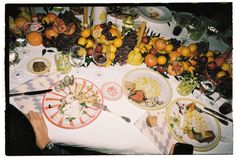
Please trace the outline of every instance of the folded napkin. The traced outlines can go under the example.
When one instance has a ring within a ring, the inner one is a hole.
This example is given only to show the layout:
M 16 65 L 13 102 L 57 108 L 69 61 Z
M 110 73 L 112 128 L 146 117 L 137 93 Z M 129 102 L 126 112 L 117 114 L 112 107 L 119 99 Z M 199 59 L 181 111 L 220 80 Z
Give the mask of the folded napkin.
M 40 90 L 47 89 L 52 85 L 59 80 L 60 73 L 53 73 L 51 74 L 43 74 L 36 77 L 19 86 L 9 92 L 12 93 L 18 93 L 31 91 L 35 91 Z M 43 96 L 46 94 L 38 94 L 36 95 L 28 95 L 18 96 L 14 97 L 14 101 L 15 101 L 17 105 L 21 111 L 26 114 L 27 113 L 30 111 L 34 111 L 37 112 L 42 113 L 42 102 Z
M 167 127 L 165 118 L 166 118 L 165 114 L 165 109 L 161 110 L 155 111 L 150 111 L 146 113 L 138 120 L 133 124 L 152 142 L 162 153 L 163 154 L 168 154 L 170 150 L 172 145 L 176 143 L 175 139 L 172 137 L 170 132 L 169 132 Z M 155 127 L 149 127 L 146 122 L 146 118 L 151 115 L 152 116 L 157 116 L 157 126 Z

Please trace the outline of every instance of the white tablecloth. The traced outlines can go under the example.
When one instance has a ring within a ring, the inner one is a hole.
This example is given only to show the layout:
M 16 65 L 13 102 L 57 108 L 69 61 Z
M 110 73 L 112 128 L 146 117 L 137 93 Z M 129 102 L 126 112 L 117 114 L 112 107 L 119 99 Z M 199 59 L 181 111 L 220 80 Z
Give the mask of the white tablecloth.
M 111 101 L 105 100 L 105 103 L 111 111 L 113 111 L 130 118 L 132 123 L 127 123 L 118 117 L 110 113 L 103 111 L 95 121 L 87 126 L 79 129 L 64 129 L 57 127 L 49 122 L 45 117 L 45 119 L 49 132 L 49 137 L 56 143 L 61 143 L 66 145 L 81 146 L 95 149 L 96 150 L 113 154 L 166 154 L 161 151 L 144 135 L 135 127 L 134 123 L 146 113 L 146 111 L 133 105 L 123 96 L 122 98 L 117 101 Z M 68 75 L 74 74 L 73 75 L 90 80 L 100 87 L 105 83 L 111 81 L 120 84 L 123 77 L 129 71 L 136 68 L 146 68 L 145 64 L 138 66 L 125 65 L 121 66 L 117 65 L 99 69 L 99 68 L 92 64 L 87 68 L 82 67 L 73 69 Z M 11 90 L 31 79 L 38 76 L 27 71 L 27 66 L 28 61 L 35 57 L 40 57 L 42 52 L 43 46 L 34 47 L 27 45 L 26 47 L 18 50 L 21 54 L 24 50 L 28 51 L 29 55 L 25 56 L 21 56 L 22 58 L 19 64 L 13 69 L 22 71 L 24 75 L 21 79 L 15 79 L 11 76 L 14 70 L 10 70 L 10 90 Z M 232 125 L 231 122 L 229 126 L 223 126 L 221 123 L 222 135 L 224 137 L 215 148 L 210 151 L 202 153 L 203 152 L 193 152 L 196 154 L 231 154 L 233 151 L 233 143 L 232 139 L 225 139 L 232 137 Z M 169 37 L 171 37 L 167 28 L 170 27 L 166 24 L 157 24 L 149 22 L 148 26 L 155 31 L 160 32 Z M 220 41 L 213 37 L 211 38 L 210 48 L 222 51 L 226 50 L 227 46 Z M 173 93 L 173 100 L 180 97 L 175 88 L 179 82 L 172 77 L 167 81 L 169 81 L 172 87 Z M 50 72 L 56 72 L 53 53 L 46 53 L 43 57 L 50 59 L 52 66 Z M 10 102 L 25 113 L 29 111 L 19 108 L 13 98 L 10 98 Z M 209 105 L 209 100 L 203 96 L 201 101 L 207 105 Z M 98 71 L 101 71 L 102 77 L 96 75 Z M 109 17 L 108 19 L 114 21 L 114 18 Z M 194 98 L 194 96 L 190 95 L 186 97 Z M 219 107 L 215 106 L 210 108 L 216 109 Z M 142 20 L 141 16 L 138 20 Z M 171 24 L 171 28 L 175 26 Z M 61 75 L 62 79 L 65 76 Z M 230 114 L 229 117 L 233 117 Z M 161 110 L 165 110 L 165 108 Z

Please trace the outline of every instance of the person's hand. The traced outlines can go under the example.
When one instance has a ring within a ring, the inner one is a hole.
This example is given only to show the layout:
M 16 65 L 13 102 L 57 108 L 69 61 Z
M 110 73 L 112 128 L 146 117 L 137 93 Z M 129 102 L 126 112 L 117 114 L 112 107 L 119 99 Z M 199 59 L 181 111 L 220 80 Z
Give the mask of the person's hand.
M 42 115 L 32 111 L 30 111 L 27 115 L 28 118 L 33 127 L 36 137 L 36 144 L 40 149 L 44 149 L 47 144 L 48 144 L 50 140 L 48 136 L 48 131 L 47 127 L 45 123 Z

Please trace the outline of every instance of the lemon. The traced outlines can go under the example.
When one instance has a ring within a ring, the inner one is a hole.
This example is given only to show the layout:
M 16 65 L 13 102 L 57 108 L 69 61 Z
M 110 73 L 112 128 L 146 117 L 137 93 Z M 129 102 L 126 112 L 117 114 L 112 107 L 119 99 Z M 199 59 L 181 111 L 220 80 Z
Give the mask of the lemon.
M 159 56 L 157 59 L 159 65 L 164 65 L 165 64 L 167 60 L 165 56 Z
M 106 53 L 109 49 L 108 45 L 103 45 L 102 53 Z
M 101 35 L 101 30 L 94 30 L 92 34 L 93 38 L 96 39 L 100 37 Z
M 225 71 L 229 71 L 230 67 L 231 66 L 227 63 L 224 63 L 221 67 L 221 69 Z
M 207 57 L 212 56 L 213 56 L 213 51 L 212 50 L 208 50 L 207 54 L 206 55 Z
M 85 38 L 81 37 L 80 39 L 79 37 L 78 43 L 79 45 L 84 46 L 85 46 L 85 45 L 87 41 Z
M 208 56 L 208 62 L 213 61 L 214 61 L 214 57 L 212 56 Z
M 110 59 L 113 60 L 115 59 L 115 53 L 110 52 Z
M 78 48 L 77 54 L 78 56 L 82 56 L 86 55 L 86 50 L 84 48 L 80 48 L 79 50 Z
M 112 53 L 116 53 L 117 49 L 114 45 L 110 45 L 110 52 Z
M 94 47 L 94 42 L 90 39 L 88 39 L 87 42 L 86 46 L 84 47 L 89 48 Z
M 81 34 L 82 37 L 87 38 L 91 35 L 91 33 L 90 29 L 86 29 L 82 31 Z
M 116 38 L 113 43 L 113 45 L 117 48 L 121 47 L 123 43 L 122 39 L 120 38 Z
M 144 45 L 144 46 L 148 52 L 152 47 L 152 46 L 148 44 Z
M 144 48 L 140 48 L 140 52 L 143 54 L 148 51 L 147 50 L 147 49 L 143 47 Z
M 224 71 L 220 71 L 215 75 L 219 78 L 220 78 L 226 75 L 226 72 Z

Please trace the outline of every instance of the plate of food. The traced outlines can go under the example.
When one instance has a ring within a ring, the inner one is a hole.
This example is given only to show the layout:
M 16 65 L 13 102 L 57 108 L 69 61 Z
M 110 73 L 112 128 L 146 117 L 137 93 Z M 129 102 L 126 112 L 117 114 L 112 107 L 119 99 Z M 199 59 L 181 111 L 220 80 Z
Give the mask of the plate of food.
M 41 57 L 36 57 L 38 58 L 34 58 L 29 61 L 27 65 L 27 68 L 29 72 L 36 74 L 42 74 L 46 73 L 50 71 L 51 64 L 49 60 L 45 58 Z
M 172 98 L 172 89 L 168 81 L 160 74 L 159 73 L 152 70 L 143 68 L 138 68 L 140 69 L 136 69 L 132 70 L 125 75 L 122 81 L 122 87 L 123 93 L 128 100 L 133 104 L 143 109 L 150 110 L 155 110 L 160 109 L 168 105 Z
M 139 8 L 127 6 L 110 6 L 112 7 L 108 7 L 107 10 L 108 14 L 113 17 L 123 20 L 128 16 L 130 16 L 134 19 L 137 19 L 140 15 L 138 9 Z
M 219 143 L 221 135 L 221 131 L 219 123 L 215 118 L 208 115 L 204 113 L 197 112 L 197 108 L 204 109 L 204 105 L 201 103 L 195 100 L 188 98 L 178 98 L 180 99 L 176 99 L 169 104 L 167 108 L 166 119 L 167 125 L 169 130 L 174 138 L 179 142 L 190 144 L 194 145 L 194 150 L 203 152 L 204 151 L 208 151 L 212 149 Z
M 157 23 L 165 23 L 171 20 L 172 18 L 172 12 L 167 8 L 163 6 L 141 6 L 143 7 L 138 7 L 139 11 L 141 16 L 147 20 Z
M 76 78 L 72 75 L 73 76 L 66 76 L 61 80 L 52 85 L 52 86 L 48 88 L 53 90 L 50 92 L 45 94 L 43 98 L 42 105 L 43 112 L 47 119 L 53 124 L 61 128 L 71 129 L 80 128 L 86 126 L 94 121 L 100 114 L 103 108 L 103 97 L 101 92 L 99 88 L 93 83 L 85 79 L 81 78 Z

